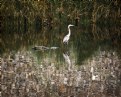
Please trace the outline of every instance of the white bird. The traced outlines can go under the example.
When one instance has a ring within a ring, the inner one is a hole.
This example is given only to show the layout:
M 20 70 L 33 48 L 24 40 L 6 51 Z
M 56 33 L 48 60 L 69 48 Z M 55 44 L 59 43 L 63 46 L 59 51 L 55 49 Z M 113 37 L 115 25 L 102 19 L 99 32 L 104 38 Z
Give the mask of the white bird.
M 70 27 L 75 25 L 70 24 L 69 23 L 68 28 L 69 33 L 64 37 L 63 42 L 63 43 L 67 43 L 67 45 L 70 38 L 71 32 Z

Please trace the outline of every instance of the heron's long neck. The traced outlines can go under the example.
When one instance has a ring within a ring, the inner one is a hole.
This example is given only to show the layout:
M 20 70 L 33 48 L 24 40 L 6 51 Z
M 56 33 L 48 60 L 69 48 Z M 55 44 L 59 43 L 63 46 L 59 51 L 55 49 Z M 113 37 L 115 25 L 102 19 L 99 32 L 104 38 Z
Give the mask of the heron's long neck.
M 71 31 L 69 26 L 68 28 L 68 32 L 69 31 L 68 35 L 70 36 L 71 35 Z

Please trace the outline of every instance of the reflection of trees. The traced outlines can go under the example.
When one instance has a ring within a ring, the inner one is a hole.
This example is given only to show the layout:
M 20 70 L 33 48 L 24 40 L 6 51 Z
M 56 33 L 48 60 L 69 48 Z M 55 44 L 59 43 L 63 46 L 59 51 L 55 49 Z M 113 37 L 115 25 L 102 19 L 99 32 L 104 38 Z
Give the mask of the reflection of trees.
M 74 50 L 77 57 L 76 57 L 78 61 L 77 64 L 79 64 L 84 60 L 92 55 L 99 47 L 109 49 L 115 49 L 119 52 L 121 45 L 120 46 L 121 37 L 120 39 L 121 34 L 119 26 L 113 26 L 113 27 L 110 25 L 105 25 L 101 26 L 93 24 L 93 25 L 90 26 L 86 28 L 85 27 L 81 28 L 81 30 L 77 28 L 77 30 L 73 31 L 71 39 Z
M 106 44 L 110 45 L 109 47 L 118 49 L 116 50 L 120 49 L 120 39 L 121 41 L 120 35 L 121 35 L 119 27 L 100 27 L 97 25 L 91 25 L 95 27 L 93 27 L 91 28 L 90 26 L 86 28 L 81 28 L 81 30 L 77 28 L 78 29 L 73 29 L 72 34 L 69 45 L 70 46 L 74 48 L 74 53 L 77 53 L 77 57 L 80 61 L 79 63 L 90 56 L 95 52 L 99 45 L 101 46 L 102 44 L 103 46 Z M 12 50 L 28 49 L 31 47 L 29 46 L 34 46 L 38 45 L 39 46 L 41 45 L 49 47 L 55 46 L 64 48 L 63 47 L 62 43 L 61 43 L 65 32 L 67 32 L 67 28 L 66 30 L 65 27 L 61 27 L 59 31 L 58 28 L 59 27 L 56 27 L 50 30 L 47 28 L 42 28 L 40 32 L 36 32 L 31 28 L 28 29 L 28 32 L 24 33 L 10 33 L 6 32 L 1 34 L 1 53 L 8 52 Z M 92 29 L 92 31 L 89 30 Z

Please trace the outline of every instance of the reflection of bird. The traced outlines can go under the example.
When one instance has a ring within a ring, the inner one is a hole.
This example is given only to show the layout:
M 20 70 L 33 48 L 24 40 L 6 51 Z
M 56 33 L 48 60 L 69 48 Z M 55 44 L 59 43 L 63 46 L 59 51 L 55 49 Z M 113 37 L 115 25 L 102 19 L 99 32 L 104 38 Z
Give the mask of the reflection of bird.
M 65 61 L 68 65 L 68 69 L 70 72 L 71 68 L 71 61 L 68 54 L 66 53 L 65 55 L 63 52 L 63 56 L 65 60 Z
M 69 33 L 64 37 L 63 42 L 63 43 L 67 43 L 67 45 L 70 38 L 71 32 L 70 27 L 75 25 L 70 24 L 69 23 L 68 28 Z
M 71 64 L 71 62 L 68 54 L 64 54 L 63 52 L 63 56 L 67 64 L 68 63 L 70 66 Z

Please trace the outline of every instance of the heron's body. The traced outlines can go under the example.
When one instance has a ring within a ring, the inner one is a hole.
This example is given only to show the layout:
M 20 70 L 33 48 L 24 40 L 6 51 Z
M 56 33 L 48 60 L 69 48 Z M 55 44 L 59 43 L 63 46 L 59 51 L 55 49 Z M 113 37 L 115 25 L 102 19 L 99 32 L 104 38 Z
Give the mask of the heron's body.
M 68 40 L 70 39 L 70 35 L 66 35 L 63 40 L 63 43 L 67 43 L 68 45 Z
M 63 42 L 63 43 L 67 43 L 67 45 L 70 38 L 71 32 L 70 27 L 73 26 L 75 26 L 70 24 L 69 23 L 68 28 L 69 33 L 64 37 Z

